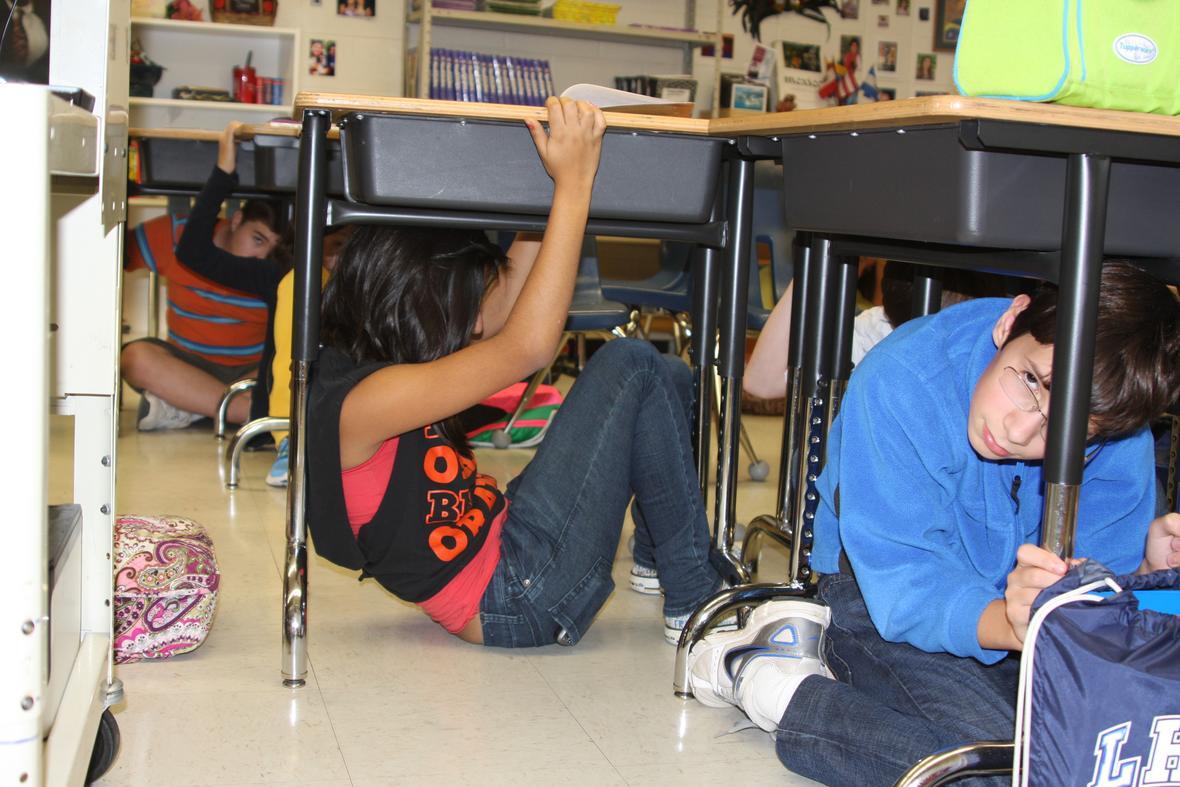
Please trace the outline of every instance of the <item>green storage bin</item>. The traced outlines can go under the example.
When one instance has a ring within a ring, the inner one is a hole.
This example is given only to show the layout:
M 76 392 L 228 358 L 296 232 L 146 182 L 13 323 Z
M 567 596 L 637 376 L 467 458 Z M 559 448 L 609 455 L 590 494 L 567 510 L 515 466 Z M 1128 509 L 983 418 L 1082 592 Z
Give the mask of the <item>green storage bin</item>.
M 956 86 L 962 95 L 1044 102 L 1172 115 L 1180 114 L 1180 0 L 970 0 L 966 4 L 957 45 L 954 73 Z

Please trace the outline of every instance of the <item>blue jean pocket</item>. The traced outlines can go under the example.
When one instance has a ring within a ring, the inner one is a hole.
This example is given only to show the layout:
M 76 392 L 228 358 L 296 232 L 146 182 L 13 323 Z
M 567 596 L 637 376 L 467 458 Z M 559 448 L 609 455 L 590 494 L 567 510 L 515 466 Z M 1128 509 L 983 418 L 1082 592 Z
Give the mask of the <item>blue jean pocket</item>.
M 548 610 L 557 624 L 565 631 L 568 637 L 568 644 L 576 644 L 592 623 L 594 618 L 614 589 L 614 584 L 611 574 L 612 563 L 599 557 L 587 573 L 554 605 Z

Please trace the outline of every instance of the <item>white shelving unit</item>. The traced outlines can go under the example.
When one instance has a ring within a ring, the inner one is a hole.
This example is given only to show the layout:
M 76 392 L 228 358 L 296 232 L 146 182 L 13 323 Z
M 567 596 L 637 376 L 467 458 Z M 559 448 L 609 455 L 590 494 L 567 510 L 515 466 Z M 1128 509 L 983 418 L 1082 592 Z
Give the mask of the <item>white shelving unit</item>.
M 300 30 L 293 28 L 183 21 L 149 18 L 132 18 L 131 39 L 139 42 L 147 56 L 165 68 L 152 98 L 130 97 L 132 127 L 157 127 L 222 128 L 229 120 L 242 119 L 243 113 L 257 114 L 260 121 L 269 116 L 290 116 L 292 102 L 299 88 L 296 56 L 300 40 Z M 284 79 L 283 104 L 252 104 L 172 99 L 172 89 L 179 86 L 208 87 L 232 91 L 232 70 L 235 65 L 244 65 L 248 52 L 253 52 L 252 64 L 258 76 Z
M 683 30 L 671 30 L 652 26 L 602 25 L 571 22 L 543 17 L 491 12 L 477 12 L 433 8 L 429 0 L 422 0 L 422 8 L 413 8 L 410 2 L 406 3 L 407 52 L 415 51 L 416 94 L 427 97 L 429 90 L 429 52 L 432 47 L 450 47 L 443 33 L 447 29 L 485 31 L 543 36 L 544 54 L 539 54 L 537 48 L 523 57 L 542 57 L 552 62 L 558 91 L 564 82 L 591 81 L 614 86 L 599 74 L 584 76 L 580 74 L 564 81 L 557 76 L 568 53 L 551 54 L 561 49 L 552 45 L 556 39 L 578 39 L 647 48 L 657 47 L 679 49 L 681 53 L 680 69 L 682 74 L 693 74 L 693 51 L 707 45 L 714 45 L 714 73 L 719 74 L 717 63 L 720 55 L 722 40 L 720 20 L 716 23 L 716 34 L 696 31 L 696 0 L 684 0 Z M 715 113 L 719 105 L 717 91 L 713 90 L 713 109 Z M 417 42 L 411 43 L 410 29 L 417 29 Z M 699 85 L 698 90 L 706 89 L 706 85 Z

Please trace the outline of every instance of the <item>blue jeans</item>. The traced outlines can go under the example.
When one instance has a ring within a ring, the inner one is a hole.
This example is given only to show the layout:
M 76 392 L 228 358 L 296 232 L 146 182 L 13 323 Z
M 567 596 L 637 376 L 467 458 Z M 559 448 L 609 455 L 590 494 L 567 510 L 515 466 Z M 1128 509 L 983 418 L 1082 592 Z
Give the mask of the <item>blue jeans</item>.
M 710 562 L 710 537 L 692 454 L 688 418 L 691 387 L 691 372 L 681 361 L 661 355 L 645 342 L 615 339 L 596 351 L 566 398 L 533 460 L 505 489 L 511 505 L 503 530 L 501 559 L 481 602 L 481 625 L 486 646 L 525 647 L 552 644 L 563 630 L 565 643 L 575 644 L 585 633 L 614 587 L 611 572 L 628 504 L 635 497 L 643 508 L 664 590 L 664 614 L 672 616 L 692 612 L 720 585 L 720 577 Z
M 774 733 L 778 758 L 792 771 L 829 785 L 892 785 L 909 767 L 928 755 L 945 748 L 983 740 L 1013 740 L 1019 660 L 1015 655 L 988 667 L 975 660 L 944 653 L 927 653 L 907 644 L 883 641 L 872 623 L 854 578 L 845 574 L 822 576 L 818 596 L 832 608 L 833 617 L 824 652 L 837 681 L 815 676 L 803 680 Z M 956 783 L 1007 785 L 1011 779 L 994 777 Z

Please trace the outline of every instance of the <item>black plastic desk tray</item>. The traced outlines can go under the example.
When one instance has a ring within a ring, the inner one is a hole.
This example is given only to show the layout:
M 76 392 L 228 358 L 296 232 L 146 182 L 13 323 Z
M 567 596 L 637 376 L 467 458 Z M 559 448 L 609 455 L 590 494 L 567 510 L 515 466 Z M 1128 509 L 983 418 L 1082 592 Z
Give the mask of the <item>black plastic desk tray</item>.
M 190 189 L 195 194 L 203 187 L 217 162 L 218 142 L 213 140 L 191 140 L 164 138 L 140 138 L 138 142 L 142 174 L 140 185 L 147 188 Z M 255 189 L 255 146 L 253 142 L 238 142 L 236 169 L 241 190 Z
M 298 173 L 299 155 L 299 139 L 292 137 L 265 135 L 255 135 L 254 140 L 254 160 L 256 185 L 259 189 L 287 193 L 295 193 Z M 343 160 L 339 141 L 332 140 L 328 142 L 327 193 L 332 196 L 344 196 Z
M 524 122 L 485 121 L 394 115 L 352 114 L 340 124 L 348 199 L 366 204 L 547 215 L 554 186 L 541 163 Z M 672 134 L 618 130 L 607 132 L 592 198 L 591 218 L 659 222 L 700 223 L 709 220 L 725 139 Z
M 793 229 L 911 241 L 1039 251 L 1060 249 L 1065 198 L 1066 157 L 966 149 L 960 142 L 956 126 L 911 129 L 832 133 L 783 137 L 787 227 Z M 1107 254 L 1154 257 L 1180 257 L 1180 167 L 1124 163 L 1112 162 L 1105 247 Z

